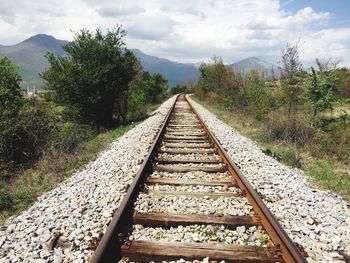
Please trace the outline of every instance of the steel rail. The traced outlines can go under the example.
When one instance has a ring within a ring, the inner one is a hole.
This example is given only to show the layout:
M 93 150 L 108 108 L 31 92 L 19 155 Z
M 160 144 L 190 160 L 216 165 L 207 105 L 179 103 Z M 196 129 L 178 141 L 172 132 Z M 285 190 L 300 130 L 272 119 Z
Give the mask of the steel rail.
M 90 261 L 92 263 L 116 262 L 122 258 L 121 243 L 121 238 L 126 236 L 126 234 L 132 232 L 132 214 L 133 204 L 144 183 L 146 182 L 147 177 L 152 171 L 152 163 L 155 158 L 157 151 L 161 144 L 168 124 L 174 110 L 178 96 L 165 118 L 164 122 L 159 131 L 146 157 L 138 171 L 121 204 L 115 213 L 109 226 Z M 275 255 L 287 262 L 307 262 L 301 254 L 263 202 L 259 195 L 255 191 L 236 166 L 227 154 L 218 141 L 205 124 L 198 113 L 188 99 L 186 99 L 191 111 L 195 114 L 200 126 L 204 129 L 209 139 L 232 175 L 234 180 L 243 191 L 249 202 L 258 216 L 259 223 L 264 227 L 274 246 L 272 247 L 271 256 Z
M 118 234 L 126 231 L 125 227 L 129 226 L 127 221 L 131 222 L 130 211 L 132 208 L 133 203 L 140 188 L 143 184 L 149 171 L 152 169 L 152 165 L 151 161 L 155 155 L 158 147 L 160 143 L 160 139 L 164 133 L 172 112 L 179 97 L 177 96 L 172 106 L 168 112 L 160 128 L 148 153 L 140 167 L 132 183 L 128 189 L 119 207 L 115 213 L 104 235 L 90 260 L 91 263 L 97 263 L 116 262 L 116 259 L 120 259 L 121 255 L 121 248 Z
M 295 245 L 270 211 L 264 203 L 258 194 L 253 188 L 249 182 L 240 171 L 239 169 L 228 155 L 216 137 L 209 129 L 202 119 L 201 117 L 186 96 L 186 100 L 189 104 L 192 110 L 197 116 L 202 126 L 208 134 L 214 145 L 217 149 L 219 154 L 223 160 L 225 164 L 227 164 L 229 170 L 236 180 L 241 189 L 246 191 L 246 196 L 250 203 L 253 207 L 255 211 L 261 219 L 261 223 L 269 235 L 275 246 L 275 253 L 280 253 L 285 261 L 286 262 L 307 262 Z

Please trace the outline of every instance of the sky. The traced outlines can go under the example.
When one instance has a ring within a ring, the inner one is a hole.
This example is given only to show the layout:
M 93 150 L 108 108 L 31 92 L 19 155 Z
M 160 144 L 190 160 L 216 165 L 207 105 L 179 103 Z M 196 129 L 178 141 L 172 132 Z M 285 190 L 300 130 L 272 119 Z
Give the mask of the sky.
M 174 61 L 195 63 L 208 60 L 212 55 L 221 56 L 226 63 L 232 63 L 248 57 L 255 56 L 276 64 L 279 59 L 282 49 L 289 43 L 293 44 L 299 40 L 300 46 L 300 58 L 304 64 L 311 65 L 316 58 L 341 60 L 341 65 L 350 66 L 350 18 L 348 14 L 350 10 L 350 1 L 346 0 L 187 0 L 166 1 L 160 0 L 47 0 L 0 0 L 0 44 L 5 45 L 15 44 L 33 35 L 41 33 L 52 35 L 59 39 L 74 40 L 73 32 L 83 28 L 93 30 L 98 27 L 102 30 L 112 29 L 121 24 L 128 32 L 125 41 L 129 48 L 138 48 L 147 54 L 170 59 Z

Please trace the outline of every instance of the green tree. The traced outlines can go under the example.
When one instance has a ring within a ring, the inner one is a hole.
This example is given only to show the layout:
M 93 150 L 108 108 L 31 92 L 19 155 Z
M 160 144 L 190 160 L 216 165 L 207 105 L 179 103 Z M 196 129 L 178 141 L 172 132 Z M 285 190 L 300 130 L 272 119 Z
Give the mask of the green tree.
M 7 120 L 10 118 L 15 118 L 18 114 L 23 104 L 23 99 L 21 95 L 21 90 L 20 85 L 21 77 L 18 72 L 18 70 L 14 64 L 7 57 L 3 57 L 5 58 L 0 59 L 0 117 L 1 121 Z
M 281 82 L 283 95 L 283 99 L 287 105 L 287 116 L 288 120 L 294 128 L 296 124 L 296 116 L 298 112 L 298 109 L 302 94 L 303 94 L 301 75 L 303 74 L 303 68 L 301 63 L 299 59 L 299 41 L 295 45 L 287 44 L 287 48 L 282 50 L 282 55 L 280 63 L 281 65 Z
M 14 132 L 14 126 L 16 123 L 21 109 L 23 105 L 23 99 L 21 95 L 20 82 L 21 78 L 15 65 L 7 57 L 3 57 L 5 58 L 0 59 L 0 128 L 0 160 L 4 161 L 5 160 L 9 159 L 9 151 L 11 151 L 9 145 L 10 141 L 13 136 Z
M 335 66 L 329 67 L 329 63 L 322 63 L 320 60 L 316 59 L 316 64 L 317 68 L 311 67 L 311 72 L 308 76 L 307 91 L 307 96 L 312 106 L 312 112 L 311 127 L 315 126 L 315 123 L 318 113 L 322 112 L 328 109 L 332 109 L 336 98 L 334 92 L 339 77 L 338 72 Z
M 337 83 L 335 93 L 339 98 L 346 99 L 350 99 L 350 69 L 344 68 L 339 68 L 341 69 L 337 69 L 337 71 L 339 74 L 339 79 Z
M 199 69 L 200 73 L 199 80 L 196 86 L 196 91 L 199 96 L 203 99 L 209 93 L 211 93 L 221 97 L 225 100 L 226 107 L 232 108 L 235 103 L 239 100 L 240 89 L 242 85 L 240 76 L 231 69 L 225 66 L 221 58 L 214 56 L 209 63 L 201 65 Z
M 140 86 L 141 89 L 145 90 L 146 100 L 147 102 L 151 103 L 155 103 L 158 99 L 158 97 L 162 97 L 166 92 L 168 88 L 167 80 L 163 78 L 163 76 L 162 75 L 158 73 L 152 74 L 148 72 L 143 72 L 143 81 Z
M 143 117 L 145 114 L 145 107 L 149 104 L 157 102 L 165 98 L 168 87 L 167 81 L 162 75 L 157 73 L 153 74 L 150 73 L 141 69 L 130 84 L 129 87 L 129 93 L 127 102 L 128 106 L 128 115 L 130 119 Z
M 247 105 L 249 105 L 253 107 L 253 112 L 255 112 L 257 117 L 260 118 L 265 111 L 266 113 L 268 101 L 268 97 L 266 89 L 266 80 L 263 74 L 259 72 L 255 69 L 252 69 L 244 78 L 244 85 L 246 97 L 246 101 Z
M 126 33 L 120 25 L 113 31 L 108 31 L 104 34 L 98 29 L 94 33 L 88 30 L 81 30 L 75 33 L 75 40 L 63 46 L 67 55 L 63 57 L 57 56 L 51 53 L 46 54 L 50 66 L 42 75 L 47 89 L 53 92 L 57 102 L 68 107 L 73 112 L 76 119 L 85 123 L 91 123 L 99 127 L 104 127 L 109 128 L 114 124 L 116 120 L 126 120 L 127 108 L 124 106 L 127 99 L 129 84 L 136 74 L 138 69 L 138 61 L 132 52 L 126 48 L 123 38 Z

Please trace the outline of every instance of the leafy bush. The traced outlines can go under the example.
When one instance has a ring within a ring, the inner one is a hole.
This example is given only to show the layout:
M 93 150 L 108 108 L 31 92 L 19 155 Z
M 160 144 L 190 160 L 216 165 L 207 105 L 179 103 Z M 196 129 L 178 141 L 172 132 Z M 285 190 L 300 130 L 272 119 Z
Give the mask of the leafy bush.
M 282 118 L 277 119 L 279 120 L 268 121 L 266 126 L 264 126 L 263 135 L 263 140 L 268 142 L 275 141 L 286 141 L 298 144 L 299 145 L 304 145 L 308 143 L 314 134 L 314 130 L 309 126 L 308 122 L 304 119 L 300 119 L 294 124 Z
M 5 190 L 0 188 L 0 211 L 3 210 L 11 208 L 11 207 L 13 204 L 13 196 Z
M 58 126 L 52 133 L 49 144 L 48 149 L 51 153 L 72 153 L 80 143 L 85 141 L 91 138 L 97 134 L 97 131 L 87 125 L 72 123 L 64 123 Z
M 21 112 L 15 122 L 11 127 L 8 127 L 9 132 L 1 138 L 2 151 L 1 152 L 1 159 L 8 162 L 12 162 L 15 164 L 25 164 L 37 160 L 46 144 L 54 125 L 51 116 L 45 111 L 37 109 L 29 109 Z
M 167 81 L 159 74 L 151 74 L 148 72 L 139 71 L 137 75 L 129 85 L 129 93 L 127 101 L 128 114 L 127 117 L 128 120 L 137 120 L 142 118 L 146 116 L 146 112 L 145 110 L 149 104 L 159 102 L 163 100 L 166 96 L 167 88 Z
M 269 148 L 266 148 L 263 152 L 268 155 L 276 159 L 277 160 L 282 162 L 289 166 L 294 167 L 300 168 L 302 164 L 301 161 L 301 159 L 297 154 L 294 149 L 286 147 L 287 148 L 282 148 L 273 147 Z
M 317 157 L 321 158 L 326 156 L 335 158 L 339 161 L 346 161 L 349 165 L 350 155 L 350 135 L 349 130 L 342 127 L 338 127 L 330 132 L 318 131 L 315 135 L 311 142 L 309 147 L 312 154 Z
M 0 188 L 0 211 L 8 210 L 12 210 L 12 211 L 23 205 L 28 204 L 34 201 L 37 195 L 35 193 L 28 191 L 20 191 L 12 193 L 4 189 Z
M 124 104 L 127 99 L 128 89 L 129 84 L 138 71 L 139 63 L 134 54 L 126 48 L 123 38 L 127 32 L 120 27 L 113 31 L 108 31 L 104 34 L 98 29 L 94 32 L 87 30 L 81 30 L 75 34 L 75 40 L 64 45 L 63 48 L 67 55 L 63 57 L 48 53 L 47 58 L 50 66 L 42 75 L 47 89 L 53 92 L 57 101 L 70 109 L 72 113 L 75 113 L 75 120 L 87 124 L 91 124 L 99 127 L 108 128 L 112 127 L 116 119 L 123 118 L 125 122 L 127 109 Z
M 334 93 L 335 87 L 338 80 L 339 79 L 338 72 L 335 67 L 329 68 L 328 63 L 323 63 L 316 58 L 317 70 L 313 67 L 311 67 L 311 72 L 308 76 L 308 84 L 306 85 L 307 91 L 307 97 L 309 102 L 312 106 L 313 112 L 311 121 L 311 125 L 315 126 L 316 122 L 316 118 L 318 114 L 328 109 L 333 109 L 334 104 L 336 100 Z
M 14 169 L 14 166 L 25 164 L 36 160 L 40 155 L 50 133 L 51 129 L 51 118 L 46 111 L 32 106 L 36 104 L 31 100 L 26 100 L 21 96 L 19 84 L 21 79 L 16 68 L 9 59 L 5 58 L 0 60 L 0 124 L 1 128 L 0 133 L 0 160 L 2 164 L 0 168 L 1 177 L 6 178 L 11 174 L 7 171 Z
M 312 178 L 318 183 L 323 186 L 331 190 L 336 190 L 341 193 L 345 193 L 345 196 L 349 194 L 350 181 L 348 174 L 339 175 L 337 176 L 334 171 L 334 165 L 326 161 L 322 160 L 317 160 L 310 165 L 306 170 L 306 174 Z

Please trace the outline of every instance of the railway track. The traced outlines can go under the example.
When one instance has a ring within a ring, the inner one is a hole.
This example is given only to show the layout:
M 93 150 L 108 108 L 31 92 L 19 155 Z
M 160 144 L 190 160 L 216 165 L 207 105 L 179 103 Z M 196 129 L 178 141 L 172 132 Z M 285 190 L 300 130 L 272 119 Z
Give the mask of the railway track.
M 228 156 L 218 142 L 199 117 L 184 95 L 180 95 L 169 112 L 147 156 L 105 233 L 90 262 L 116 262 L 121 260 L 125 262 L 159 262 L 183 259 L 234 262 L 307 262 L 267 208 L 261 199 Z

